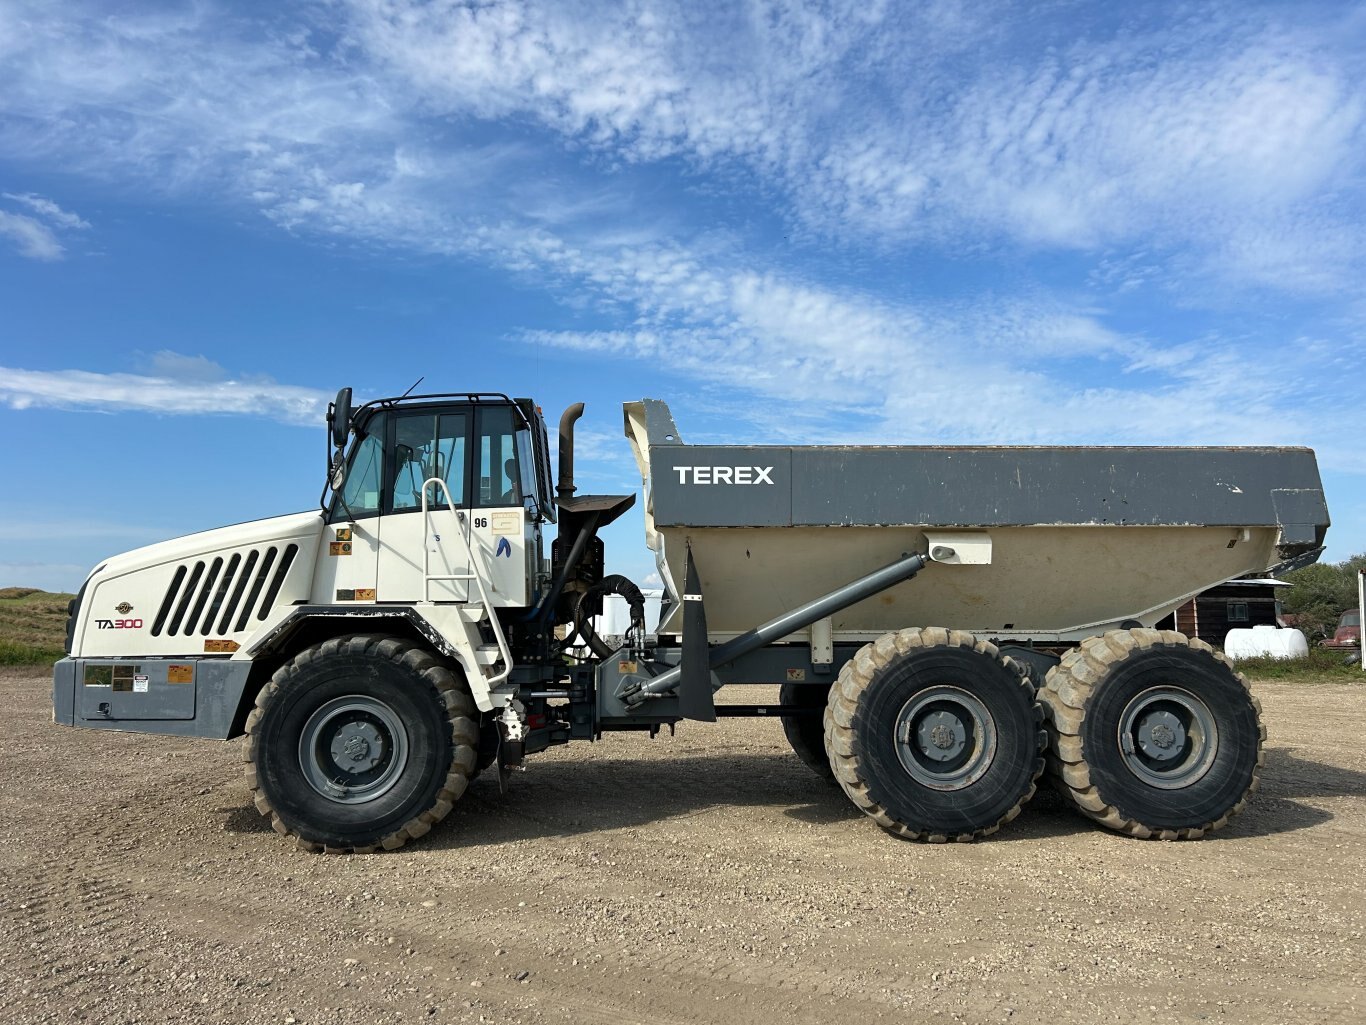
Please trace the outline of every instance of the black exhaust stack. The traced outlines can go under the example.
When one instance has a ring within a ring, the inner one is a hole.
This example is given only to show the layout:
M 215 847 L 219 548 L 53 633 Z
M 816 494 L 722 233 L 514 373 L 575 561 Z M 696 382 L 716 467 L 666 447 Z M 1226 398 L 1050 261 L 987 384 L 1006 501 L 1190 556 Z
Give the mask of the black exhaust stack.
M 577 490 L 574 481 L 574 424 L 584 413 L 584 404 L 580 402 L 568 407 L 561 416 L 559 428 L 559 477 L 557 489 L 558 500 L 563 504 L 571 499 Z
M 556 492 L 559 534 L 553 550 L 554 578 L 548 591 L 538 607 L 527 614 L 527 619 L 548 627 L 570 582 L 582 577 L 587 585 L 596 584 L 603 577 L 601 543 L 595 539 L 598 529 L 612 522 L 633 505 L 635 495 L 588 495 L 576 497 L 577 488 L 574 481 L 574 425 L 584 414 L 584 403 L 578 402 L 568 407 L 561 416 L 559 428 L 559 476 Z M 564 622 L 570 622 L 572 610 L 562 609 Z M 586 557 L 592 565 L 590 572 L 582 569 Z

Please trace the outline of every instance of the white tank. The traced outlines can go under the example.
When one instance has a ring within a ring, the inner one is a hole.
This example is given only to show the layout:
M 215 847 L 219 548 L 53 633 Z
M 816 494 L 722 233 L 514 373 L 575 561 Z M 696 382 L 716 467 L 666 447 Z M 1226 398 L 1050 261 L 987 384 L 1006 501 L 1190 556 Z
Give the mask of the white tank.
M 600 637 L 607 638 L 619 643 L 630 626 L 630 608 L 625 598 L 619 595 L 609 594 L 604 597 L 602 614 L 594 618 L 593 623 L 594 632 Z M 645 600 L 645 624 L 647 633 L 654 633 L 658 626 L 663 596 L 663 590 L 646 588 L 641 590 Z
M 1249 628 L 1236 628 L 1229 631 L 1224 642 L 1224 653 L 1232 660 L 1260 657 L 1269 657 L 1282 659 L 1303 658 L 1308 656 L 1309 650 L 1306 638 L 1299 629 L 1281 628 L 1270 625 L 1259 625 Z

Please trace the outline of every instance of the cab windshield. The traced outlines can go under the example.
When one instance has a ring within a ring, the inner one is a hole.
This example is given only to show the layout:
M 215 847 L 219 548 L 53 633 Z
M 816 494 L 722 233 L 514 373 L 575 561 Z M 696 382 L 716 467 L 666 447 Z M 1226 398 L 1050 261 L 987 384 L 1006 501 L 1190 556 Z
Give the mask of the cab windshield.
M 370 431 L 353 446 L 346 477 L 341 489 L 334 499 L 329 520 L 335 522 L 374 516 L 380 513 L 385 419 L 382 414 L 373 418 L 368 425 Z

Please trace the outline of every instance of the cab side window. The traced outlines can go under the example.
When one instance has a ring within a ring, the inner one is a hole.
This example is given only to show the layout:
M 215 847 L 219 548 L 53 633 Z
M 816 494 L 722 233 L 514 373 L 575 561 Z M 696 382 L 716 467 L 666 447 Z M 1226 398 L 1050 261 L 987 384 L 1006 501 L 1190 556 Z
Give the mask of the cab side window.
M 516 440 L 519 461 L 521 498 L 524 502 L 527 497 L 536 498 L 539 512 L 540 498 L 538 494 L 538 485 L 533 438 L 530 430 L 523 427 L 517 431 Z

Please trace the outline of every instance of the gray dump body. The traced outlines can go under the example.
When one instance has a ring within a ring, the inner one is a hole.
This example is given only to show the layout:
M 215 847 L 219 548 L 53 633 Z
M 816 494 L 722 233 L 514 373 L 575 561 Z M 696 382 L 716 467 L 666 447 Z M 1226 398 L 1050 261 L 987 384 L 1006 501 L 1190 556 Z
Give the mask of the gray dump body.
M 656 553 L 668 593 L 677 595 L 690 545 L 706 596 L 708 629 L 714 641 L 733 636 L 912 551 L 958 550 L 962 557 L 834 615 L 830 625 L 837 640 L 868 639 L 910 625 L 942 625 L 1000 638 L 1069 641 L 1129 622 L 1151 626 L 1196 593 L 1228 579 L 1272 570 L 1292 560 L 1311 561 L 1321 548 L 1329 521 L 1314 453 L 1306 448 L 1008 447 L 910 446 L 882 447 L 698 446 L 684 444 L 665 403 L 648 399 L 625 406 L 626 431 L 646 483 L 646 541 Z M 677 605 L 660 629 L 678 631 Z

